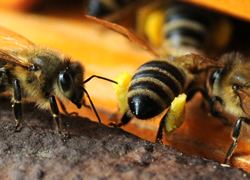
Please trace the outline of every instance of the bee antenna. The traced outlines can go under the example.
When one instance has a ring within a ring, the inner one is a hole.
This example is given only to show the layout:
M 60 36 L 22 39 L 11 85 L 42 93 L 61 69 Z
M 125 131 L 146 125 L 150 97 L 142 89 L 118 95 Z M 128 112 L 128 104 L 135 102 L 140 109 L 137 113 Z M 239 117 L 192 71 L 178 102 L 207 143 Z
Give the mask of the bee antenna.
M 93 103 L 86 89 L 82 87 L 82 89 L 86 94 L 88 98 L 92 108 L 94 111 L 99 122 L 99 125 L 101 125 L 101 120 L 99 116 Z
M 101 76 L 93 75 L 91 76 L 83 82 L 83 84 L 87 83 L 89 81 L 93 78 L 95 77 L 101 79 L 112 82 L 113 83 L 119 84 L 115 81 Z
M 92 108 L 94 111 L 96 115 L 100 125 L 101 125 L 101 120 L 92 101 L 87 91 L 84 87 L 81 87 L 82 89 L 86 94 L 92 107 Z M 112 82 L 113 83 L 119 84 L 115 81 L 101 76 L 93 75 L 91 76 L 84 81 L 83 84 L 87 83 L 89 81 L 93 78 L 95 77 L 101 79 Z

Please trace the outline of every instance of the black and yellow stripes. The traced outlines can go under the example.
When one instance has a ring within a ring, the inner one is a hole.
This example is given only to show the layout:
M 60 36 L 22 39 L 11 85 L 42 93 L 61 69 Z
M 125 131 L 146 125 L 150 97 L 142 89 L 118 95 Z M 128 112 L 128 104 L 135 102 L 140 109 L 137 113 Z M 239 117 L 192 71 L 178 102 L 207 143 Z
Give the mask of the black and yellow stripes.
M 168 8 L 166 12 L 166 16 L 165 23 L 163 29 L 163 33 L 165 37 L 164 43 L 168 43 L 174 47 L 185 46 L 191 46 L 192 48 L 196 48 L 201 49 L 205 42 L 208 36 L 207 35 L 209 29 L 211 25 L 211 13 L 209 13 L 205 10 L 199 7 L 184 3 L 180 2 L 173 2 Z
M 134 2 L 131 0 L 90 0 L 88 4 L 88 10 L 87 14 L 93 16 L 98 17 L 103 16 L 118 10 L 125 6 L 131 2 Z
M 176 96 L 183 92 L 183 88 L 185 83 L 185 75 L 183 71 L 174 65 L 167 61 L 163 61 L 153 60 L 142 65 L 137 71 L 133 77 L 129 87 L 128 96 L 128 102 L 131 113 L 136 117 L 140 119 L 148 119 L 158 115 L 166 109 L 171 103 Z

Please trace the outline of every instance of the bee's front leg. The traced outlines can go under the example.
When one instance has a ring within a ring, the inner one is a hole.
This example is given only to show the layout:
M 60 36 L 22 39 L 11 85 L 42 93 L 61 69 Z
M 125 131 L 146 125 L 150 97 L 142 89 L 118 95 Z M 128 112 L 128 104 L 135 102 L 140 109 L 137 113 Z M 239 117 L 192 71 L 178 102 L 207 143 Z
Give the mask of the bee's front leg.
M 117 124 L 114 122 L 107 124 L 112 127 L 119 128 L 122 126 L 127 125 L 125 124 L 129 123 L 132 118 L 132 117 L 129 112 L 130 111 L 125 112 L 122 118 L 120 123 Z
M 164 131 L 163 133 L 163 128 L 165 128 L 165 117 L 167 115 L 164 115 L 164 117 L 161 119 L 159 127 L 157 133 L 155 142 L 161 144 L 163 143 L 162 139 L 163 141 L 163 135 Z
M 233 128 L 232 133 L 232 137 L 233 141 L 226 155 L 226 157 L 224 163 L 225 164 L 227 163 L 234 151 L 237 145 L 237 141 L 240 135 L 242 128 L 242 122 L 244 122 L 248 124 L 249 126 L 250 122 L 250 119 L 244 117 L 240 117 L 236 122 Z
M 2 68 L 0 70 L 0 84 L 2 87 L 3 88 L 2 91 L 6 91 L 6 87 L 5 89 L 6 84 L 9 84 L 9 77 L 8 79 L 9 73 L 10 73 L 8 69 Z
M 12 106 L 14 110 L 14 114 L 16 123 L 14 131 L 17 132 L 21 130 L 22 128 L 21 122 L 22 120 L 22 105 L 21 101 L 22 99 L 22 95 L 21 88 L 19 80 L 15 79 L 17 80 L 14 80 L 14 104 Z
M 63 101 L 62 103 L 59 99 L 59 103 L 62 109 L 62 110 L 65 114 L 69 116 L 73 115 L 78 116 L 78 113 L 76 112 L 69 112 L 71 113 L 67 112 L 66 108 L 63 103 Z
M 53 114 L 53 118 L 55 123 L 57 132 L 61 135 L 64 136 L 66 136 L 67 138 L 68 134 L 66 131 L 65 131 L 63 123 L 60 117 L 60 113 L 58 108 L 56 100 L 54 96 L 50 96 L 50 102 L 51 110 Z
M 220 119 L 224 121 L 222 122 L 227 126 L 231 126 L 231 124 L 230 124 L 228 119 L 224 116 L 221 114 L 221 112 L 215 110 L 215 104 L 217 100 L 220 104 L 223 104 L 223 100 L 219 97 L 218 96 L 214 96 L 210 101 L 210 111 L 211 115 Z

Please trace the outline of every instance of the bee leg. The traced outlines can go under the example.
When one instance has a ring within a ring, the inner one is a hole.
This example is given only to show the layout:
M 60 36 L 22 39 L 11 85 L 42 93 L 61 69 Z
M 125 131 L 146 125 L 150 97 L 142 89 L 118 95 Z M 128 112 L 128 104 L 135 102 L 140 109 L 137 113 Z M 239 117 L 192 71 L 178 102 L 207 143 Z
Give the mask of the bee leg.
M 189 92 L 188 91 L 187 97 L 187 101 L 191 100 L 194 95 L 198 92 L 200 92 L 204 98 L 204 99 L 208 101 L 210 105 L 210 109 L 209 111 L 211 115 L 220 119 L 222 119 L 224 124 L 226 125 L 230 125 L 229 121 L 225 116 L 221 115 L 221 112 L 215 111 L 215 104 L 217 100 L 220 104 L 223 104 L 223 100 L 220 97 L 216 96 L 215 96 L 211 99 L 208 93 L 209 92 L 207 92 L 200 88 L 196 88 L 194 89 Z
M 222 122 L 226 125 L 229 125 L 230 124 L 228 119 L 224 116 L 220 113 L 222 112 L 215 111 L 215 104 L 217 100 L 220 104 L 223 104 L 223 100 L 219 97 L 218 96 L 214 96 L 210 101 L 210 111 L 211 115 L 220 119 L 224 121 Z
M 22 99 L 22 95 L 21 88 L 19 80 L 15 79 L 17 80 L 14 80 L 14 104 L 12 106 L 14 110 L 14 114 L 16 123 L 14 131 L 17 132 L 19 132 L 22 128 L 21 122 L 22 120 L 22 105 L 21 101 Z
M 58 108 L 56 100 L 54 96 L 50 96 L 50 102 L 51 110 L 53 114 L 53 118 L 55 123 L 57 132 L 61 135 L 64 136 L 68 136 L 68 134 L 65 130 L 63 124 L 63 123 L 60 117 L 60 113 Z
M 63 112 L 67 115 L 69 116 L 73 115 L 78 116 L 78 114 L 79 113 L 75 112 L 68 113 L 65 106 L 64 107 L 63 101 L 62 103 L 59 99 L 59 102 Z
M 204 98 L 205 99 L 208 101 L 210 101 L 210 99 L 211 99 L 206 91 L 200 88 L 195 88 L 193 89 L 187 93 L 187 99 L 186 100 L 187 102 L 191 100 L 196 93 L 200 92 Z
M 162 142 L 163 136 L 163 129 L 165 125 L 165 117 L 167 115 L 164 115 L 164 117 L 161 119 L 159 127 L 157 133 L 156 137 L 156 141 L 155 142 L 160 144 L 164 143 Z
M 237 141 L 240 135 L 240 134 L 242 127 L 242 121 L 250 125 L 250 119 L 242 117 L 240 117 L 236 122 L 233 128 L 232 133 L 232 137 L 233 141 L 226 155 L 226 157 L 224 163 L 226 164 L 231 156 L 237 145 Z
M 186 100 L 187 102 L 191 100 L 194 96 L 194 95 L 200 91 L 202 90 L 198 88 L 194 88 L 196 89 L 193 89 L 187 93 L 187 99 Z
M 127 124 L 128 123 L 129 123 L 132 118 L 132 117 L 128 111 L 125 113 L 124 114 L 121 120 L 121 123 L 117 124 L 113 123 L 110 123 L 107 125 L 118 128 L 122 126 Z
M 211 99 L 207 91 L 203 89 L 199 88 L 195 88 L 193 89 L 187 93 L 187 98 L 186 100 L 187 102 L 191 100 L 196 93 L 200 92 L 202 96 L 202 97 L 206 100 L 202 102 L 201 107 L 204 111 L 208 111 L 207 110 L 206 106 L 205 101 L 210 102 L 211 100 Z
M 9 75 L 9 70 L 4 68 L 1 68 L 0 71 L 0 83 L 1 85 L 4 84 L 2 85 L 7 84 L 9 83 L 9 77 L 8 79 Z M 6 90 L 4 87 L 0 87 L 3 89 L 1 90 L 2 92 Z
M 90 109 L 91 109 L 91 106 L 87 105 L 87 103 L 86 105 L 84 101 L 83 106 Z

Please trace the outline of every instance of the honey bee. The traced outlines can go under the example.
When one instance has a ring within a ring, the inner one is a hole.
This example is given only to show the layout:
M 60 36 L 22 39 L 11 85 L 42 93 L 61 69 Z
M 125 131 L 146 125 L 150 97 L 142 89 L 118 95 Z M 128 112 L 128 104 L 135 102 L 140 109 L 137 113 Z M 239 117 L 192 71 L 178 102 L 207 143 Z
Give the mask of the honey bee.
M 78 61 L 72 62 L 70 58 L 56 50 L 41 46 L 37 46 L 27 39 L 22 36 L 15 33 L 0 26 L 0 88 L 1 92 L 8 91 L 12 93 L 13 95 L 12 99 L 15 119 L 16 123 L 15 127 L 15 131 L 20 131 L 22 126 L 21 125 L 23 115 L 22 114 L 22 98 L 35 101 L 37 106 L 42 109 L 51 109 L 56 126 L 57 131 L 61 134 L 63 134 L 64 129 L 61 121 L 57 103 L 55 98 L 56 96 L 66 114 L 68 114 L 62 102 L 71 102 L 76 105 L 79 110 L 82 106 L 89 106 L 85 104 L 84 95 L 85 93 L 92 107 L 100 123 L 102 123 L 93 103 L 87 91 L 84 87 L 84 84 L 95 77 L 115 83 L 115 81 L 99 76 L 94 75 L 83 81 L 84 70 L 83 66 Z
M 152 43 L 163 48 L 167 49 L 171 49 L 171 54 L 175 56 L 175 52 L 187 53 L 191 52 L 201 54 L 209 54 L 214 53 L 218 54 L 218 52 L 222 51 L 229 45 L 232 35 L 234 28 L 232 20 L 228 17 L 216 13 L 195 5 L 183 2 L 173 1 L 166 5 L 161 6 L 150 13 L 145 18 L 145 22 L 144 31 L 146 36 L 150 41 Z
M 173 100 L 180 94 L 184 92 L 187 93 L 192 92 L 193 89 L 200 88 L 200 84 L 198 81 L 201 73 L 206 72 L 209 68 L 216 67 L 223 67 L 224 65 L 197 54 L 193 54 L 193 53 L 176 57 L 165 55 L 159 55 L 150 44 L 127 29 L 119 25 L 95 18 L 96 17 L 86 16 L 89 18 L 125 36 L 135 44 L 141 48 L 146 50 L 156 57 L 156 59 L 145 63 L 139 67 L 128 86 L 127 94 L 121 94 L 121 96 L 125 96 L 128 102 L 118 102 L 125 104 L 126 110 L 119 124 L 112 124 L 116 127 L 120 127 L 128 123 L 134 116 L 138 119 L 147 120 L 157 116 L 164 112 L 170 105 Z M 164 124 L 165 116 L 164 116 L 161 121 L 156 139 L 161 141 L 162 131 L 161 133 Z M 203 87 L 202 83 L 202 88 L 205 88 L 205 82 Z
M 210 76 L 208 83 L 208 87 L 211 93 L 212 99 L 211 107 L 214 108 L 214 106 L 217 101 L 224 106 L 225 111 L 237 117 L 239 117 L 236 122 L 233 128 L 232 132 L 232 136 L 233 142 L 230 147 L 226 155 L 224 163 L 227 163 L 233 152 L 236 147 L 238 138 L 239 138 L 242 126 L 242 121 L 250 125 L 250 104 L 249 106 L 250 98 L 250 63 L 247 58 L 244 57 L 239 53 L 232 52 L 234 53 L 228 53 L 222 56 L 218 61 L 222 63 L 226 66 L 223 68 L 217 68 L 213 70 Z
M 212 22 L 211 13 L 206 10 L 196 6 L 189 4 L 181 2 L 175 2 L 170 3 L 170 4 L 166 11 L 165 16 L 165 22 L 163 26 L 163 33 L 165 36 L 163 44 L 167 44 L 174 47 L 190 47 L 194 49 L 204 49 L 204 45 L 208 40 L 209 36 L 209 32 L 211 28 Z

